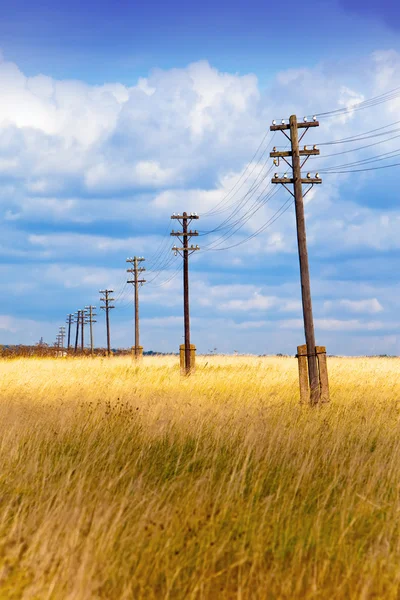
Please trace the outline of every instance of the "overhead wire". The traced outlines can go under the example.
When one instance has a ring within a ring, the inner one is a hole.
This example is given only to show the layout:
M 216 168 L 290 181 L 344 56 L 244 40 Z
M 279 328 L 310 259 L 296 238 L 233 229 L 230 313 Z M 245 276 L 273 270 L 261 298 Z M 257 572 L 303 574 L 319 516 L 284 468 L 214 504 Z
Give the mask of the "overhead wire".
M 212 248 L 205 251 L 220 251 L 232 249 L 249 241 L 255 237 L 262 233 L 282 216 L 290 207 L 294 202 L 293 198 L 289 197 L 287 201 L 276 211 L 272 217 L 257 230 L 247 237 L 241 240 L 236 243 L 226 247 L 222 248 Z
M 208 231 L 204 231 L 200 230 L 199 236 L 206 236 L 224 229 L 235 225 L 235 223 L 231 223 L 231 220 L 236 217 L 238 214 L 251 199 L 271 172 L 273 167 L 270 167 L 268 171 L 264 175 L 261 179 L 256 185 L 252 186 L 242 199 L 239 204 L 231 214 L 231 215 L 214 228 Z M 255 204 L 262 195 L 270 184 L 270 182 L 268 182 L 256 199 Z M 240 219 L 243 217 L 239 217 L 239 221 Z M 251 206 L 249 210 L 251 210 Z
M 328 167 L 321 167 L 320 172 L 328 172 L 333 169 L 350 167 L 357 166 L 369 163 L 379 162 L 381 161 L 390 159 L 400 155 L 400 148 L 378 155 L 361 159 L 357 161 L 352 162 L 339 165 L 335 165 Z
M 400 166 L 400 163 L 394 163 L 390 165 L 385 165 L 374 167 L 367 168 L 363 169 L 358 169 L 338 170 L 334 170 L 326 171 L 325 174 L 344 173 L 351 173 L 362 172 L 371 171 L 390 168 Z M 322 170 L 321 168 L 321 172 L 325 172 Z
M 400 137 L 400 134 L 391 137 L 386 140 L 380 140 L 371 144 L 369 144 L 359 147 L 348 150 L 343 151 L 329 154 L 326 154 L 314 157 L 314 160 L 319 159 L 323 159 L 346 154 L 362 150 L 391 141 Z
M 228 198 L 244 176 L 257 155 L 263 144 L 266 139 L 271 132 L 267 131 L 264 136 L 261 142 L 256 151 L 248 163 L 246 167 L 235 184 L 215 206 L 214 208 L 201 214 L 203 218 L 217 215 L 230 209 L 229 205 L 225 209 L 218 208 L 231 200 L 243 186 L 248 180 L 254 171 L 260 163 L 268 148 L 266 147 L 262 153 L 258 160 L 240 186 L 236 190 L 232 197 Z
M 228 230 L 227 234 L 211 242 L 202 249 L 207 250 L 215 249 L 219 245 L 224 242 L 231 237 L 236 233 L 257 213 L 259 209 L 266 205 L 275 195 L 278 191 L 278 187 L 274 191 L 270 190 L 264 197 L 262 202 L 251 212 L 249 211 L 244 217 L 237 221 L 237 225 L 239 223 L 241 224 L 235 229 L 233 226 L 230 232 Z
M 338 116 L 370 108 L 400 97 L 400 87 L 397 87 L 384 93 L 360 102 L 355 103 L 341 108 L 323 112 L 319 113 L 315 113 L 317 118 L 323 117 L 326 118 Z
M 152 287 L 156 288 L 161 287 L 165 285 L 171 281 L 177 276 L 180 271 L 181 273 L 181 265 L 179 265 L 171 275 L 165 280 L 160 283 L 156 284 L 155 283 Z

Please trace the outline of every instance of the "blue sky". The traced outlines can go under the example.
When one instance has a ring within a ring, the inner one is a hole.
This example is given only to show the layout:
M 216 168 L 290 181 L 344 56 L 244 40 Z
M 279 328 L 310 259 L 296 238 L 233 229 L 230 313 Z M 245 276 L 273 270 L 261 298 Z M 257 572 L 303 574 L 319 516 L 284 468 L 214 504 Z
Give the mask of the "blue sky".
M 229 1 L 225 0 L 194 2 L 175 0 L 170 2 L 102 1 L 14 0 L 2 3 L 0 31 L 2 46 L 9 60 L 15 61 L 28 76 L 42 72 L 57 78 L 81 79 L 91 83 L 117 81 L 130 85 L 154 68 L 184 67 L 189 63 L 205 59 L 221 71 L 257 74 L 263 80 L 268 81 L 277 70 L 313 65 L 321 60 L 337 62 L 338 58 L 361 58 L 378 47 L 398 47 L 398 8 L 393 0 L 387 0 L 377 3 L 373 0 L 308 0 L 302 4 L 289 0 L 282 5 L 264 0 Z M 289 30 L 292 14 L 294 27 Z
M 114 346 L 132 344 L 132 289 L 124 285 L 126 256 L 145 255 L 148 283 L 141 291 L 142 341 L 146 349 L 176 350 L 183 336 L 180 263 L 170 252 L 170 214 L 186 210 L 199 212 L 198 230 L 208 233 L 228 217 L 246 219 L 251 206 L 259 209 L 231 238 L 227 230 L 199 237 L 200 252 L 192 261 L 192 338 L 202 352 L 215 347 L 224 352 L 293 353 L 303 339 L 293 207 L 274 222 L 274 216 L 288 198 L 282 189 L 263 206 L 255 200 L 264 188 L 268 195 L 267 158 L 272 145 L 285 145 L 285 138 L 268 135 L 246 173 L 252 172 L 240 191 L 227 197 L 224 213 L 206 216 L 230 192 L 275 118 L 310 115 L 364 100 L 400 86 L 400 50 L 399 11 L 394 2 L 322 1 L 280 5 L 253 0 L 245 2 L 160 3 L 112 2 L 31 2 L 16 0 L 3 6 L 0 27 L 0 199 L 1 221 L 0 264 L 2 296 L 0 338 L 3 343 L 34 342 L 42 336 L 52 342 L 66 315 L 89 303 L 98 304 L 98 289 L 113 286 L 118 300 L 112 314 Z M 324 173 L 323 184 L 307 196 L 306 210 L 317 341 L 333 353 L 400 353 L 398 261 L 400 257 L 400 216 L 395 169 L 349 174 Z M 389 102 L 333 118 L 321 118 L 321 128 L 308 134 L 307 143 L 321 143 L 321 157 L 307 166 L 311 171 L 348 163 L 400 148 L 395 134 L 352 144 L 322 145 L 399 121 L 400 98 L 395 95 Z M 104 343 L 103 315 L 98 315 L 97 342 Z M 258 192 L 246 204 L 240 201 L 253 184 Z M 261 234 L 241 243 L 271 219 L 273 223 Z M 223 234 L 220 247 L 235 246 L 223 251 L 210 250 Z M 295 15 L 293 35 L 289 32 L 290 16 Z M 370 141 L 381 144 L 357 151 Z M 347 155 L 323 157 L 348 149 Z

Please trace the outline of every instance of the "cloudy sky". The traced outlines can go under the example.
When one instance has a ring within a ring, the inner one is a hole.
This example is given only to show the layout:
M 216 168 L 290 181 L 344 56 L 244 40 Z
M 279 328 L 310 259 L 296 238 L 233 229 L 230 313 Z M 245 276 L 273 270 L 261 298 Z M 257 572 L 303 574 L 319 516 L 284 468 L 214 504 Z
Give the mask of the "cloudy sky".
M 41 337 L 52 343 L 67 314 L 90 303 L 99 306 L 99 288 L 113 287 L 116 301 L 112 316 L 112 346 L 130 346 L 133 341 L 133 288 L 125 283 L 126 257 L 144 255 L 147 283 L 141 290 L 141 340 L 146 350 L 176 351 L 183 338 L 181 260 L 171 252 L 172 212 L 197 211 L 200 252 L 191 258 L 191 297 L 192 339 L 201 353 L 216 348 L 220 352 L 293 353 L 304 340 L 301 307 L 294 210 L 287 191 L 269 184 L 271 173 L 270 149 L 287 144 L 283 134 L 268 132 L 272 119 L 319 114 L 320 127 L 309 132 L 303 142 L 319 145 L 321 156 L 308 162 L 306 170 L 320 172 L 324 182 L 305 197 L 312 290 L 317 343 L 338 354 L 400 354 L 400 213 L 397 181 L 400 159 L 400 13 L 394 0 L 308 0 L 281 4 L 257 0 L 169 1 L 95 0 L 16 0 L 3 4 L 0 25 L 0 270 L 1 276 L 0 343 L 34 343 Z M 95 333 L 98 345 L 105 342 L 104 314 L 99 312 Z M 362 104 L 362 110 L 349 110 L 353 104 L 377 97 L 385 100 Z M 282 164 L 273 171 L 285 172 Z

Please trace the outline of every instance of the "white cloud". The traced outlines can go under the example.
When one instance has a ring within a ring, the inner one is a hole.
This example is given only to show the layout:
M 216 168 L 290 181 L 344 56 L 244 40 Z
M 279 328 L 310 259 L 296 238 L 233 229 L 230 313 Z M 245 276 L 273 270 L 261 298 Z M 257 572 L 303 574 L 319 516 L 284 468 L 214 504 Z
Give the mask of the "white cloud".
M 292 114 L 294 100 L 310 116 L 318 109 L 341 107 L 400 85 L 400 56 L 394 52 L 380 52 L 367 59 L 363 79 L 335 73 L 326 65 L 280 72 L 264 91 L 254 75 L 223 74 L 203 60 L 180 69 L 156 70 L 130 87 L 116 83 L 94 86 L 75 81 L 58 81 L 44 75 L 26 77 L 15 64 L 0 62 L 0 207 L 3 217 L 0 256 L 44 261 L 38 270 L 46 284 L 71 293 L 113 283 L 118 270 L 123 281 L 125 255 L 156 253 L 172 212 L 186 210 L 200 212 L 200 232 L 217 231 L 199 239 L 201 249 L 191 276 L 192 304 L 196 310 L 217 314 L 255 312 L 258 321 L 228 322 L 231 331 L 257 333 L 258 328 L 269 326 L 266 319 L 300 314 L 296 237 L 293 205 L 275 222 L 275 216 L 288 197 L 284 189 L 266 203 L 269 175 L 268 150 L 272 143 L 285 144 L 283 136 L 268 139 L 261 161 L 253 161 L 245 178 L 230 192 L 272 119 Z M 338 281 L 343 264 L 334 257 L 356 251 L 361 258 L 366 250 L 375 256 L 400 248 L 400 211 L 395 203 L 366 206 L 361 195 L 363 176 L 353 177 L 345 195 L 342 187 L 349 184 L 349 176 L 325 174 L 322 186 L 306 197 L 307 230 L 312 268 L 312 290 L 318 294 L 315 302 L 316 326 L 325 331 L 378 332 L 385 328 L 384 318 L 396 322 L 394 286 Z M 372 128 L 370 123 L 389 124 L 400 109 L 399 98 L 372 110 L 350 113 L 343 119 L 321 119 L 320 130 L 307 133 L 307 143 L 332 140 Z M 157 289 L 150 285 L 141 292 L 153 311 L 157 303 L 172 314 L 181 302 L 181 281 L 179 276 Z M 262 234 L 226 252 L 204 252 L 220 242 L 219 247 L 234 245 L 269 221 L 270 225 Z M 302 320 L 291 319 L 277 323 L 278 336 L 302 327 Z M 325 164 L 342 164 L 352 156 L 327 157 Z M 167 280 L 175 265 L 169 266 L 154 284 Z M 379 314 L 382 321 L 363 322 L 362 315 Z M 147 317 L 146 327 L 160 327 L 163 317 L 159 322 Z M 163 242 L 165 255 L 170 254 L 168 232 Z M 397 148 L 398 139 L 382 147 L 385 151 Z M 333 153 L 332 146 L 324 146 L 320 156 Z M 370 258 L 361 267 L 367 280 Z M 204 215 L 219 203 L 217 215 Z M 379 146 L 360 156 L 380 153 Z M 249 284 L 239 283 L 250 270 Z M 214 286 L 208 279 L 207 270 L 214 274 Z M 357 318 L 345 320 L 345 313 L 353 313 Z M 123 222 L 124 232 L 117 229 L 116 222 Z M 287 265 L 296 266 L 295 277 Z M 255 183 L 263 181 L 252 196 Z M 216 328 L 227 324 L 217 319 Z M 378 298 L 385 298 L 384 310 Z M 147 265 L 157 271 L 161 266 Z M 206 335 L 220 335 L 217 330 Z
M 158 162 L 154 161 L 139 161 L 134 166 L 126 164 L 125 165 L 117 164 L 99 163 L 89 169 L 85 175 L 85 181 L 86 185 L 89 190 L 114 191 L 143 187 L 157 188 L 168 185 L 176 185 L 179 175 L 177 171 L 171 168 L 162 168 Z
M 323 304 L 325 309 L 330 310 L 337 308 L 343 308 L 349 312 L 365 314 L 374 314 L 383 311 L 383 307 L 379 301 L 375 297 L 370 299 L 356 300 L 342 299 L 335 302 L 331 301 L 327 301 Z
M 233 299 L 224 303 L 219 307 L 223 310 L 252 311 L 250 310 L 268 310 L 277 305 L 277 298 L 271 297 L 267 297 L 255 292 L 250 298 L 241 300 L 237 299 Z
M 33 340 L 33 336 L 37 334 L 43 324 L 41 324 L 31 319 L 17 318 L 11 315 L 0 315 L 0 330 L 7 333 L 12 334 L 12 338 L 14 339 L 13 343 L 21 343 L 21 335 L 29 336 L 30 339 Z M 17 334 L 19 337 L 18 339 Z
M 130 238 L 116 238 L 104 236 L 88 235 L 83 235 L 75 233 L 71 234 L 29 234 L 28 241 L 34 246 L 38 246 L 46 249 L 49 257 L 61 253 L 64 257 L 68 254 L 76 255 L 78 252 L 82 256 L 97 255 L 100 251 L 102 254 L 113 252 L 113 253 L 122 251 L 126 254 L 132 254 L 132 247 L 140 251 L 148 240 L 144 237 Z

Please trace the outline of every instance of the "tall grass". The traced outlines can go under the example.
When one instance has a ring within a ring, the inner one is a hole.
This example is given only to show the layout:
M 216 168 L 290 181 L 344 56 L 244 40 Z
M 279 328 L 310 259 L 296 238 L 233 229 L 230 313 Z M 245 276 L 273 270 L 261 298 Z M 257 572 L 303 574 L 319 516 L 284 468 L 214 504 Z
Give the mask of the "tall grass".
M 57 599 L 322 599 L 400 598 L 400 359 L 329 359 L 332 404 L 313 409 L 298 405 L 297 364 L 292 358 L 203 357 L 193 378 L 181 379 L 176 358 L 146 358 L 138 368 L 130 359 L 20 359 L 0 362 L 0 598 Z

